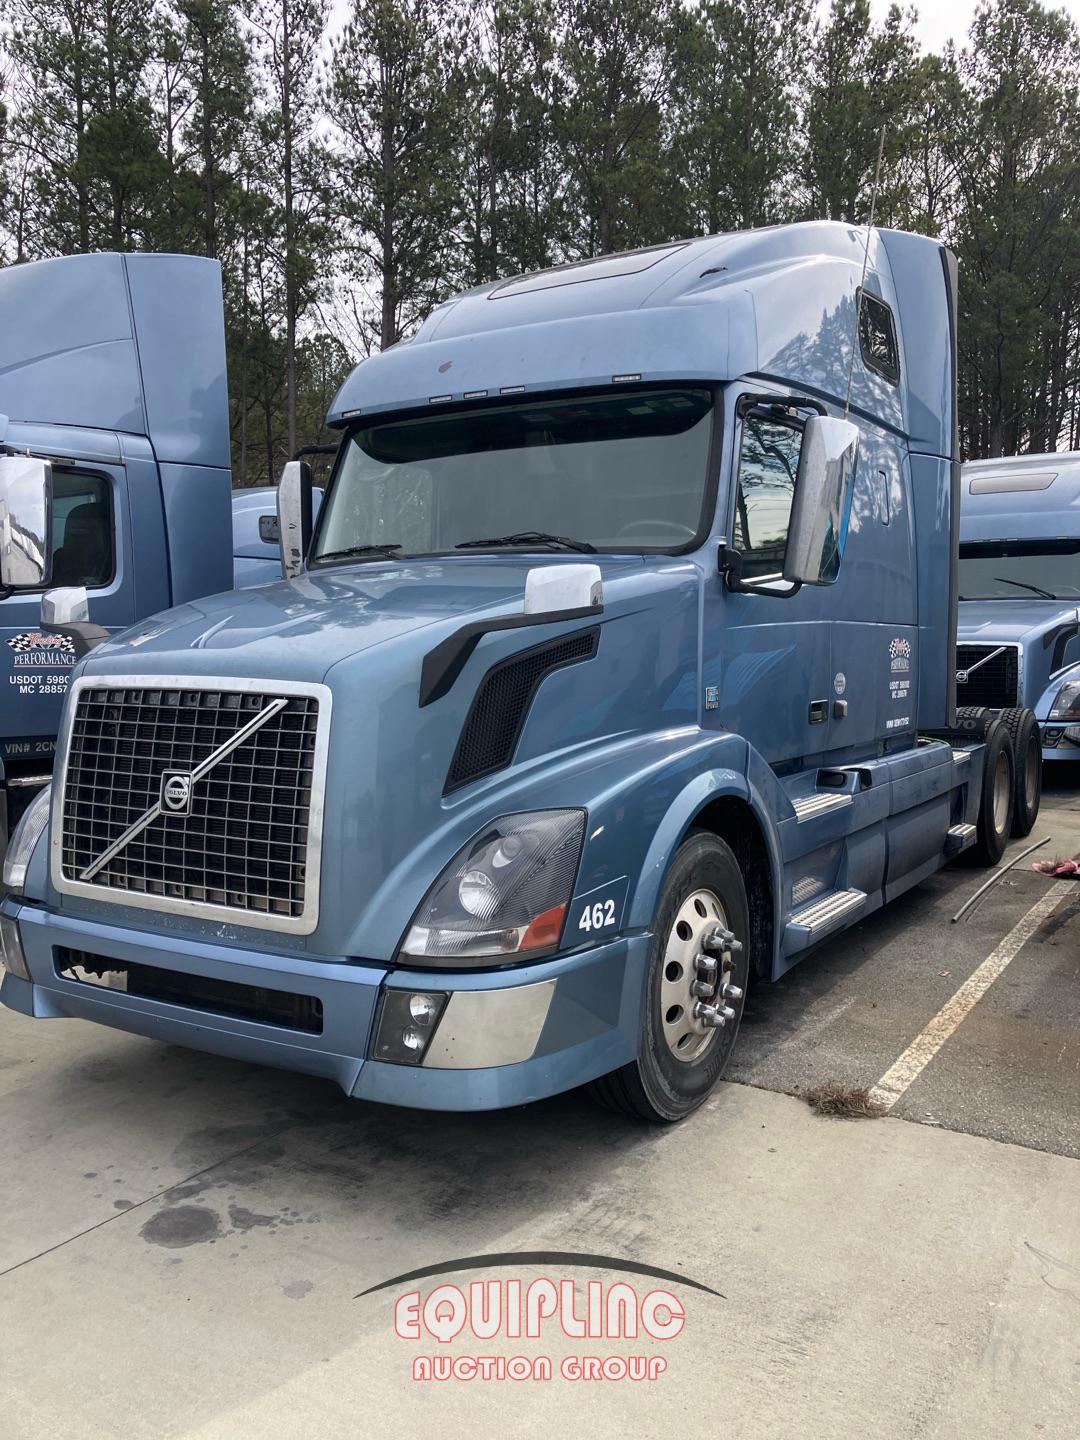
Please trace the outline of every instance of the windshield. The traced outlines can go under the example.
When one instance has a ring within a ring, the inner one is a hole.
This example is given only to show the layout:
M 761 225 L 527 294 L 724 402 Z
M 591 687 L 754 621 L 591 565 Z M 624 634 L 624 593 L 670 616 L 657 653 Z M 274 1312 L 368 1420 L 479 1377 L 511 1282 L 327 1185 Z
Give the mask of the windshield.
M 405 555 L 441 553 L 484 540 L 493 547 L 566 548 L 635 552 L 680 549 L 692 544 L 702 526 L 713 416 L 713 397 L 708 389 L 663 389 L 514 403 L 376 424 L 355 430 L 346 439 L 316 541 L 314 564 L 381 548 Z
M 960 594 L 963 599 L 999 598 L 1049 598 L 1080 599 L 1080 538 L 1075 539 L 991 541 L 962 543 L 960 547 Z

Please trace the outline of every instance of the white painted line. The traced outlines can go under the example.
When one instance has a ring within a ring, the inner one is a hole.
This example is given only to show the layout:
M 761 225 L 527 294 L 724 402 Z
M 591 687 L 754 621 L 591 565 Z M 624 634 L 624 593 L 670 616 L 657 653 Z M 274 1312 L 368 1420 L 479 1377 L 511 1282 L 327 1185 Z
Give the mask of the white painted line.
M 870 1100 L 886 1111 L 890 1110 L 935 1056 L 947 1040 L 1065 896 L 1077 894 L 1076 882 L 1058 881 L 1030 909 L 933 1018 L 870 1092 Z

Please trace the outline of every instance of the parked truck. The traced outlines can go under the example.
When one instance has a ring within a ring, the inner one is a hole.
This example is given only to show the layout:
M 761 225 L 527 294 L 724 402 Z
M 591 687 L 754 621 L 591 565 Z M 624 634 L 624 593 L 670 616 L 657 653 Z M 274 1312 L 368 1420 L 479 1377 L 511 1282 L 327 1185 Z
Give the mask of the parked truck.
M 957 664 L 958 699 L 963 703 L 1009 711 L 1015 748 L 1031 752 L 1023 771 L 1029 789 L 1016 793 L 1017 817 L 1027 834 L 1038 806 L 1040 772 L 1036 756 L 1047 762 L 1080 761 L 1080 453 L 1025 455 L 970 463 L 963 467 L 960 551 L 960 592 Z M 1038 723 L 1018 720 L 1016 706 L 1030 709 Z
M 588 1083 L 605 1102 L 654 1121 L 677 1121 L 708 1096 L 733 1047 L 748 983 L 778 978 L 818 945 L 964 853 L 995 864 L 1013 825 L 1014 750 L 1003 719 L 955 706 L 959 493 L 955 400 L 955 259 L 935 241 L 898 232 L 816 223 L 662 245 L 486 285 L 439 306 L 411 341 L 364 361 L 343 385 L 328 418 L 341 443 L 314 535 L 309 472 L 287 465 L 278 494 L 284 582 L 181 604 L 93 650 L 79 664 L 65 705 L 54 784 L 27 813 L 6 857 L 3 1003 L 31 1017 L 78 1016 L 163 1040 L 332 1078 L 356 1098 L 448 1110 L 510 1106 Z M 33 517 L 48 479 L 39 473 L 8 506 Z M 79 599 L 66 592 L 46 606 L 60 634 Z M 193 496 L 189 524 L 206 524 Z
M 51 585 L 86 589 L 87 620 L 112 632 L 178 602 L 281 575 L 278 552 L 248 532 L 249 492 L 239 491 L 231 516 L 231 464 L 220 265 L 215 261 L 184 256 L 94 254 L 0 269 L 0 463 L 17 469 L 21 457 L 51 462 L 51 512 L 42 544 L 51 558 Z M 0 594 L 0 845 L 34 793 L 50 776 L 60 711 L 76 655 L 71 641 L 40 627 L 40 589 L 4 585 Z M 233 525 L 238 534 L 234 576 Z

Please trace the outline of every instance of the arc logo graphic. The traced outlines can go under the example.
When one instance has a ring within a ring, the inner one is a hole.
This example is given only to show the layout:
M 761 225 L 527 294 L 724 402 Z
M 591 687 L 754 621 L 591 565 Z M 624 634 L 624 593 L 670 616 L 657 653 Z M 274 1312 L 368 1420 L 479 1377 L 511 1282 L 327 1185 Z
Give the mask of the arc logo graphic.
M 468 1270 L 516 1269 L 520 1274 L 508 1280 L 487 1278 L 458 1285 L 443 1280 L 430 1289 L 409 1288 L 398 1294 L 394 1307 L 394 1331 L 401 1340 L 435 1346 L 412 1356 L 412 1379 L 418 1381 L 473 1380 L 656 1381 L 668 1370 L 667 1358 L 656 1349 L 680 1336 L 687 1322 L 686 1310 L 674 1290 L 686 1288 L 723 1301 L 724 1295 L 688 1276 L 615 1257 L 580 1253 L 539 1251 L 475 1256 L 425 1266 L 369 1287 L 354 1298 Z M 581 1269 L 614 1271 L 648 1279 L 644 1287 L 621 1278 L 613 1283 L 557 1276 L 558 1271 Z M 607 1353 L 579 1353 L 574 1341 L 592 1342 Z M 520 1271 L 540 1266 L 545 1273 L 526 1279 Z M 563 1355 L 536 1352 L 536 1346 L 549 1344 Z M 476 1340 L 493 1348 L 489 1353 L 473 1353 Z M 626 1353 L 626 1342 L 641 1342 L 635 1353 Z M 456 1342 L 468 1347 L 466 1353 L 446 1349 Z

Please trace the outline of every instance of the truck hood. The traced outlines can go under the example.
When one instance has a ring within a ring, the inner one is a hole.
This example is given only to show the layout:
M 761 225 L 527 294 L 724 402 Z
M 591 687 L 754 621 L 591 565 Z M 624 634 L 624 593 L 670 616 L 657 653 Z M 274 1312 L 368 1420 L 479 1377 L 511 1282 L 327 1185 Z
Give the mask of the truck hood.
M 1060 600 L 1045 600 L 1032 597 L 1028 599 L 993 599 L 962 601 L 959 606 L 958 639 L 968 643 L 1007 643 L 1030 642 L 1058 629 L 1064 625 L 1080 623 L 1080 607 Z
M 322 683 L 330 689 L 331 712 L 326 763 L 318 928 L 308 936 L 274 936 L 274 945 L 328 958 L 392 959 L 409 918 L 451 857 L 491 816 L 573 802 L 559 773 L 632 738 L 696 725 L 699 717 L 698 618 L 703 571 L 693 560 L 671 557 L 596 559 L 604 578 L 603 609 L 598 614 L 485 633 L 446 691 L 422 706 L 419 681 L 427 652 L 471 620 L 521 612 L 528 570 L 569 557 L 491 555 L 358 565 L 187 604 L 135 627 L 80 662 L 82 675 L 241 678 Z M 503 761 L 450 780 L 455 754 L 490 668 L 520 653 L 583 631 L 596 643 L 572 664 L 557 660 L 535 690 L 523 691 L 516 740 Z M 173 913 L 167 922 L 173 931 L 266 944 L 241 928 Z M 118 905 L 81 901 L 80 906 L 117 912 Z M 147 924 L 144 910 L 131 921 Z
M 195 674 L 322 681 L 333 667 L 349 657 L 424 630 L 436 629 L 419 647 L 424 653 L 468 618 L 521 611 L 527 571 L 552 560 L 565 563 L 567 556 L 518 558 L 466 557 L 426 561 L 373 563 L 342 569 L 310 572 L 294 580 L 212 596 L 177 607 L 129 629 L 94 651 L 84 664 L 83 673 Z M 601 566 L 606 580 L 642 568 L 640 559 L 608 561 Z
M 1032 597 L 1028 599 L 994 599 L 960 602 L 957 637 L 961 644 L 1016 645 L 1020 652 L 1020 703 L 1033 709 L 1039 718 L 1045 718 L 1060 681 L 1060 674 L 1080 659 L 1080 609 L 1075 604 Z

